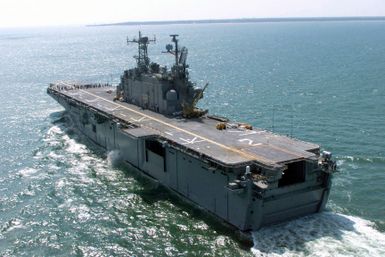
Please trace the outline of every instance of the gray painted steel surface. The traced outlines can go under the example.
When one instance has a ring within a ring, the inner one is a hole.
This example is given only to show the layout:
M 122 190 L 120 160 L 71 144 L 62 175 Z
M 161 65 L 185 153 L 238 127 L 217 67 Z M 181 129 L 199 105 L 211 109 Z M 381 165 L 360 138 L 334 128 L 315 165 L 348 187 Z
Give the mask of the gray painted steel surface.
M 116 88 L 108 85 L 92 84 L 78 84 L 62 82 L 51 84 L 47 92 L 65 108 L 80 131 L 97 144 L 108 150 L 119 150 L 123 160 L 177 193 L 220 219 L 242 231 L 254 230 L 266 225 L 321 211 L 325 206 L 331 186 L 331 174 L 335 168 L 335 164 L 331 159 L 331 154 L 327 152 L 321 154 L 318 145 L 297 140 L 235 122 L 225 121 L 225 129 L 218 131 L 218 119 L 196 110 L 194 105 L 203 95 L 203 90 L 196 88 L 189 80 L 186 68 L 187 48 L 183 48 L 183 58 L 178 58 L 178 46 L 174 40 L 176 63 L 170 73 L 158 65 L 149 63 L 146 50 L 141 53 L 145 55 L 137 58 L 139 67 L 124 72 L 120 85 Z M 196 116 L 187 118 L 181 111 L 189 111 Z M 140 36 L 138 42 L 147 42 Z

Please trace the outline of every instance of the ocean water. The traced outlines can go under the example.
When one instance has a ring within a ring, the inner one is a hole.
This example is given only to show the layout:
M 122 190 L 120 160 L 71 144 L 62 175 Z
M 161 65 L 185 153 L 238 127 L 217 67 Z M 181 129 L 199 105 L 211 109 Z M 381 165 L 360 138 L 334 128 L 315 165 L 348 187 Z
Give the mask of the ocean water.
M 361 22 L 298 22 L 192 25 L 42 28 L 30 29 L 0 29 L 0 256 L 285 256 L 385 256 L 385 21 Z M 149 46 L 152 60 L 171 66 L 173 58 L 160 52 L 169 41 L 169 34 L 180 33 L 180 43 L 189 48 L 190 76 L 199 85 L 211 82 L 200 105 L 216 114 L 319 144 L 334 153 L 340 172 L 335 175 L 327 211 L 253 232 L 254 245 L 250 248 L 239 243 L 218 223 L 132 172 L 114 162 L 115 152 L 105 153 L 78 135 L 66 120 L 64 109 L 46 94 L 48 83 L 60 80 L 118 83 L 122 70 L 134 66 L 135 46 L 126 46 L 126 36 L 135 36 L 140 28 L 147 35 L 157 34 L 157 44 Z

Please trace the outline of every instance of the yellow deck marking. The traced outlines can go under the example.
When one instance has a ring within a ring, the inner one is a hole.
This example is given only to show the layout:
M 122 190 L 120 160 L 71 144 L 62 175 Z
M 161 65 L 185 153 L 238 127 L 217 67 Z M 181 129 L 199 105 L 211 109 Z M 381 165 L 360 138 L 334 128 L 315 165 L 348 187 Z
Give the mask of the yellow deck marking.
M 242 151 L 232 147 L 230 147 L 220 143 L 207 138 L 196 134 L 192 132 L 176 126 L 159 119 L 140 112 L 125 106 L 112 101 L 106 99 L 95 94 L 88 92 L 84 90 L 81 89 L 79 90 L 83 92 L 110 103 L 114 104 L 132 112 L 145 117 L 151 120 L 155 121 L 164 125 L 180 131 L 199 138 L 204 140 L 210 143 L 218 146 L 222 148 L 236 153 L 240 155 L 249 159 L 255 160 L 260 162 L 269 164 L 273 164 L 273 162 L 272 161 L 262 157 L 253 155 Z
M 158 122 L 183 132 L 200 138 L 211 143 L 223 148 L 237 153 L 245 157 L 253 159 L 262 162 L 272 163 L 272 161 L 265 158 L 244 152 L 238 149 L 227 146 L 194 133 L 173 125 L 169 124 L 166 122 L 151 116 L 145 114 L 134 110 L 130 108 L 106 99 L 104 98 L 89 92 L 79 89 L 79 91 L 81 91 L 112 104 L 116 105 L 117 107 L 113 109 L 113 111 L 119 108 L 120 107 L 122 107 L 126 109 L 139 115 L 141 115 Z M 289 151 L 285 149 L 279 148 L 275 146 L 269 144 L 270 147 L 286 153 L 292 155 L 296 156 L 299 158 L 303 158 L 303 156 L 300 156 Z M 58 83 L 72 87 L 73 86 L 63 81 L 61 81 Z M 150 128 L 153 129 L 155 128 Z

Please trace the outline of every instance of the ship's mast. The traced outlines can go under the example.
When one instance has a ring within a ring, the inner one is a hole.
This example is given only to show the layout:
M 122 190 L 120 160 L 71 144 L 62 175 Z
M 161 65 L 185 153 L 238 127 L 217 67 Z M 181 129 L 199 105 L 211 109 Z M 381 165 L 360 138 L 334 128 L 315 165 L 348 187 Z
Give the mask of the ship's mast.
M 173 39 L 171 41 L 174 43 L 174 47 L 171 44 L 167 44 L 166 47 L 167 52 L 163 52 L 165 53 L 169 53 L 174 55 L 175 57 L 175 63 L 173 67 L 172 68 L 173 73 L 178 76 L 181 77 L 187 78 L 188 74 L 187 70 L 188 66 L 186 63 L 188 51 L 189 50 L 185 47 L 181 47 L 183 48 L 179 49 L 178 41 L 177 37 L 179 36 L 177 34 L 173 34 L 169 36 Z M 172 49 L 174 48 L 175 46 L 175 50 Z
M 180 36 L 176 34 L 173 34 L 169 36 L 172 37 L 172 42 L 174 42 L 175 48 L 174 54 L 175 56 L 175 65 L 178 66 L 179 62 L 179 58 L 178 58 L 179 56 L 178 41 L 177 37 Z
M 147 50 L 148 48 L 148 44 L 153 43 L 157 42 L 156 41 L 155 36 L 152 40 L 147 37 L 142 37 L 140 30 L 139 32 L 139 38 L 137 39 L 135 38 L 131 40 L 127 37 L 127 44 L 132 43 L 137 43 L 138 45 L 138 55 L 134 56 L 134 57 L 137 61 L 137 66 L 140 72 L 147 72 L 149 67 L 150 59 L 148 58 L 148 54 Z

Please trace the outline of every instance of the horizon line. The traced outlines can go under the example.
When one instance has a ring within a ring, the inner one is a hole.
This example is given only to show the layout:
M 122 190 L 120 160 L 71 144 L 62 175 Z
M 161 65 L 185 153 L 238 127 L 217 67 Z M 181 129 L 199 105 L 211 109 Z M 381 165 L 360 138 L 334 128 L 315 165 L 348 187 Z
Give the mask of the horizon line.
M 85 25 L 90 27 L 95 26 L 123 26 L 146 25 L 161 25 L 184 24 L 200 24 L 233 23 L 246 23 L 269 22 L 283 22 L 288 21 L 293 22 L 316 21 L 381 21 L 381 20 L 385 21 L 385 16 L 327 16 L 323 17 L 284 17 L 262 18 L 233 18 L 225 19 L 227 18 L 219 19 L 198 19 L 176 20 L 158 20 L 136 21 L 117 22 L 111 23 L 107 23 L 91 24 Z

